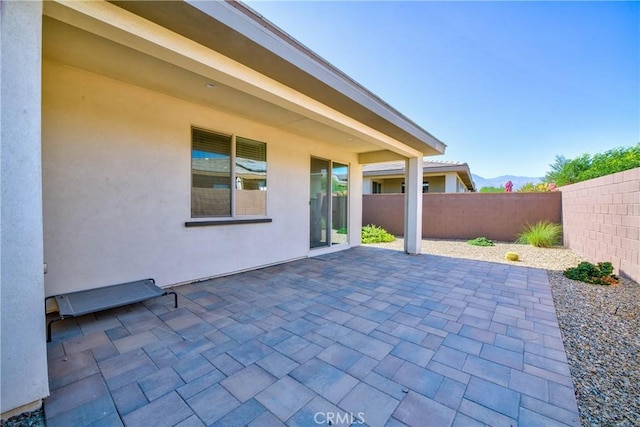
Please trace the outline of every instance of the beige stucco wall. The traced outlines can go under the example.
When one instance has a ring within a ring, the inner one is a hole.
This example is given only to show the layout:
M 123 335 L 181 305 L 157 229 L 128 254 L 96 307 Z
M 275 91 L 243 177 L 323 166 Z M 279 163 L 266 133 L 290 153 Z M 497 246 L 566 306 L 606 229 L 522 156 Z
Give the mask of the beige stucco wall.
M 406 181 L 404 178 L 388 178 L 377 181 L 382 183 L 382 193 L 402 193 L 402 183 Z
M 1 173 L 0 272 L 0 325 L 1 359 L 0 410 L 3 419 L 17 412 L 35 409 L 48 394 L 47 366 L 45 336 L 43 257 L 40 139 L 40 107 L 41 19 L 41 2 L 3 1 L 0 7 L 1 20 L 0 29 L 1 96 L 0 145 Z
M 401 177 L 395 178 L 385 178 L 367 177 L 365 180 L 367 190 L 364 194 L 372 194 L 372 182 L 378 182 L 382 184 L 382 194 L 395 194 L 402 193 L 402 183 L 405 182 L 405 178 Z M 429 193 L 441 192 L 445 192 L 445 175 L 440 175 L 434 176 L 424 175 L 423 182 L 429 182 Z
M 351 195 L 350 224 L 350 230 L 359 230 L 361 218 L 361 169 L 354 154 L 336 151 L 334 147 L 319 141 L 313 141 L 235 116 L 59 64 L 44 61 L 43 101 L 44 252 L 49 271 L 45 281 L 47 295 L 150 277 L 163 286 L 234 272 L 289 260 L 309 255 L 309 156 L 319 156 L 351 165 L 350 175 Z M 267 143 L 268 174 L 267 215 L 274 222 L 268 223 L 186 228 L 184 222 L 190 220 L 191 148 L 190 131 L 191 125 L 226 133 L 234 133 Z M 359 233 L 350 235 L 352 245 L 357 245 Z
M 424 176 L 424 181 L 429 181 L 429 193 L 434 193 L 445 192 L 445 177 L 441 175 L 439 176 Z

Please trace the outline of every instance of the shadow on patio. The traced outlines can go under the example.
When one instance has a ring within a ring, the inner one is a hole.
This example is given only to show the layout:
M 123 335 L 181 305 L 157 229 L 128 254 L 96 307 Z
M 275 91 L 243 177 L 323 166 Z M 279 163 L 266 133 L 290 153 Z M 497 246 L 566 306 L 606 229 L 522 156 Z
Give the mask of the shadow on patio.
M 48 349 L 51 396 L 44 402 L 48 426 L 113 425 L 145 426 L 196 425 L 302 426 L 319 425 L 419 426 L 478 425 L 580 425 L 573 387 L 545 270 L 428 255 L 409 256 L 397 251 L 360 247 L 330 255 L 307 259 L 175 288 L 179 295 L 179 308 L 175 310 L 169 297 L 54 323 L 53 340 Z

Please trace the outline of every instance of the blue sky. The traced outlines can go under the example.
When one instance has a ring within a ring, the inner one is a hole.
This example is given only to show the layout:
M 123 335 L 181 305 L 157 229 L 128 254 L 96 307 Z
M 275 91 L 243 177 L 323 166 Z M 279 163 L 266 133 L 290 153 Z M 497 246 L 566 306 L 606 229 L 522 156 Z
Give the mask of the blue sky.
M 544 176 L 557 154 L 572 158 L 584 153 L 595 154 L 615 147 L 635 145 L 640 142 L 640 2 L 550 2 L 322 1 L 246 1 L 249 6 L 447 144 L 446 154 L 433 159 L 468 162 L 473 173 L 488 178 L 507 174 L 534 177 Z

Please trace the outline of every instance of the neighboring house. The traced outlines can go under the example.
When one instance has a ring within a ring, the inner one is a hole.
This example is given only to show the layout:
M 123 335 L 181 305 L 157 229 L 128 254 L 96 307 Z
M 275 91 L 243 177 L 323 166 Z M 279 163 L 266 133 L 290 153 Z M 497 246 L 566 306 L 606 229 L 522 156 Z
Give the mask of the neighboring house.
M 405 222 L 406 252 L 420 252 L 422 208 L 421 193 L 423 156 L 443 154 L 444 144 L 244 5 L 234 2 L 60 1 L 5 1 L 1 10 L 1 211 L 1 416 L 35 408 L 48 394 L 44 296 L 152 277 L 163 287 L 265 266 L 359 245 L 362 213 L 362 164 L 399 159 L 407 164 L 405 179 L 409 215 Z
M 430 161 L 424 160 L 423 167 L 423 176 L 422 193 L 449 193 L 472 192 L 476 191 L 469 167 L 467 163 Z M 363 165 L 363 194 L 394 193 L 405 193 L 405 162 L 396 161 L 382 163 Z

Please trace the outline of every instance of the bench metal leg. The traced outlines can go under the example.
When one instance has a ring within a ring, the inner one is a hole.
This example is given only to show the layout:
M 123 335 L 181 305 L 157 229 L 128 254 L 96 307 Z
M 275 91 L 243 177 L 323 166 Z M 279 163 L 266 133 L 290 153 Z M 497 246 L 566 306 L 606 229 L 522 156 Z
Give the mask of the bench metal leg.
M 47 327 L 47 342 L 51 342 L 51 327 L 52 323 L 58 321 L 66 319 L 62 317 L 59 317 L 48 322 Z
M 177 293 L 172 291 L 173 292 L 165 292 L 164 296 L 165 295 L 173 295 L 174 297 L 174 308 L 178 308 Z

